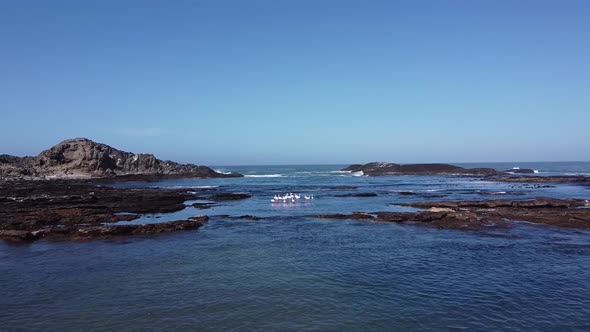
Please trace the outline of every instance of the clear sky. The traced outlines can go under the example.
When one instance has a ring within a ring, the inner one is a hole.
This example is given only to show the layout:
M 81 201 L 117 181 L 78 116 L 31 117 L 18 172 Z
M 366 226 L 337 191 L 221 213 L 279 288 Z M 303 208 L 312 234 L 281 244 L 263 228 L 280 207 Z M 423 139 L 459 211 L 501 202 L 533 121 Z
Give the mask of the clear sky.
M 397 162 L 531 161 L 590 160 L 590 1 L 492 0 L 323 1 L 319 0 L 102 1 L 53 1 L 0 0 L 0 154 L 33 155 L 66 138 L 87 137 L 128 151 L 153 153 L 162 158 L 213 165 L 254 164 L 356 163 L 378 160 Z

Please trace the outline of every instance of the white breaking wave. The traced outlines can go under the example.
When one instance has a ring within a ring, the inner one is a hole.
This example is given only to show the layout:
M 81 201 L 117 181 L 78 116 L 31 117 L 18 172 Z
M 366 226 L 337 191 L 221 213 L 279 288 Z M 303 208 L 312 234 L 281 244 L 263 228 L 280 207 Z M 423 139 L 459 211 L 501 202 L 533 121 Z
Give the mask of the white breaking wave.
M 286 175 L 280 174 L 262 174 L 258 175 L 244 175 L 244 177 L 257 178 L 270 178 L 283 177 Z
M 356 176 L 364 176 L 364 172 L 363 171 L 359 171 L 357 172 L 352 172 L 351 175 Z
M 224 171 L 214 169 L 215 172 L 227 175 L 232 174 L 232 172 L 222 172 Z
M 539 170 L 533 170 L 534 173 L 537 174 L 539 173 Z
M 328 173 L 343 174 L 349 174 L 353 172 L 349 171 L 331 171 Z

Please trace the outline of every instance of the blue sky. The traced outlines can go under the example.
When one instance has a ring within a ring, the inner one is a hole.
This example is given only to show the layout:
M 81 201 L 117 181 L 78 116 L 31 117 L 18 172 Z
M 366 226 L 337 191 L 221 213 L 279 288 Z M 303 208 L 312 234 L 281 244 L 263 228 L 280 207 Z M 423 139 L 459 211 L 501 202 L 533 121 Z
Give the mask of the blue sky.
M 153 153 L 162 158 L 210 165 L 306 163 L 348 163 L 378 160 L 401 162 L 538 161 L 590 159 L 590 1 L 497 0 L 365 1 L 278 0 L 258 1 L 59 1 L 0 0 L 0 153 L 32 155 L 66 138 L 87 137 L 128 151 Z

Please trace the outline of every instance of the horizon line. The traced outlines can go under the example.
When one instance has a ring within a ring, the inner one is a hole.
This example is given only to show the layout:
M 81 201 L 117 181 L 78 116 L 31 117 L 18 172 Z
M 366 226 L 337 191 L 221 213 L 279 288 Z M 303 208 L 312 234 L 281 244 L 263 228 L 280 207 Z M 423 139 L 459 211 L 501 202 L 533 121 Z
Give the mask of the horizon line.
M 488 164 L 516 163 L 589 163 L 590 160 L 581 160 L 577 161 L 565 160 L 560 161 L 480 161 L 458 162 L 425 162 L 417 163 L 413 162 L 409 163 L 396 163 L 401 165 L 420 164 Z M 368 163 L 292 163 L 282 164 L 229 164 L 223 165 L 209 164 L 209 166 L 214 167 L 227 167 L 250 166 L 255 166 L 259 167 L 264 166 L 328 166 L 351 165 L 356 164 L 363 165 Z M 389 163 L 394 163 L 396 162 L 386 162 Z M 381 162 L 380 160 L 375 162 Z

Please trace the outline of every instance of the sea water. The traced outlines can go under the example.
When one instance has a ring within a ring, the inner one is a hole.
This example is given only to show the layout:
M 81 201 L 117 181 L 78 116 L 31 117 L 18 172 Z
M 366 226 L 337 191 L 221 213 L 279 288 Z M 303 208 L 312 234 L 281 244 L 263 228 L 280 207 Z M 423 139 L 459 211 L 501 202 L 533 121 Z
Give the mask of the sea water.
M 0 242 L 0 320 L 3 330 L 142 330 L 291 331 L 310 330 L 353 331 L 528 330 L 542 331 L 590 329 L 590 232 L 519 222 L 510 230 L 479 232 L 434 229 L 417 225 L 345 220 L 310 219 L 311 214 L 392 211 L 408 211 L 398 203 L 421 201 L 501 199 L 524 199 L 536 197 L 577 198 L 590 199 L 589 187 L 559 184 L 498 183 L 475 177 L 434 176 L 405 176 L 367 177 L 338 171 L 345 165 L 288 166 L 215 167 L 222 172 L 235 171 L 247 175 L 243 178 L 219 179 L 184 179 L 153 182 L 130 182 L 117 185 L 135 187 L 184 188 L 195 193 L 246 192 L 253 196 L 246 200 L 222 202 L 210 209 L 201 210 L 191 207 L 173 214 L 147 215 L 132 223 L 162 222 L 203 214 L 211 216 L 211 220 L 199 230 L 153 236 L 77 242 L 38 242 L 16 245 Z M 590 163 L 510 163 L 506 164 L 462 165 L 467 167 L 532 168 L 546 175 L 590 173 Z M 271 203 L 272 196 L 300 192 L 302 198 L 294 203 Z M 266 218 L 256 221 L 229 218 L 246 214 Z M 377 197 L 340 197 L 356 193 L 376 193 Z M 314 195 L 314 200 L 304 200 L 303 195 Z

